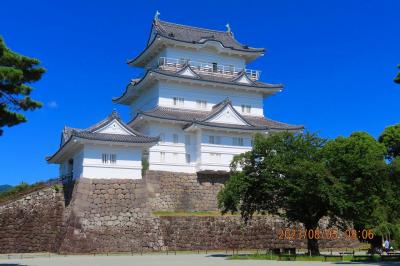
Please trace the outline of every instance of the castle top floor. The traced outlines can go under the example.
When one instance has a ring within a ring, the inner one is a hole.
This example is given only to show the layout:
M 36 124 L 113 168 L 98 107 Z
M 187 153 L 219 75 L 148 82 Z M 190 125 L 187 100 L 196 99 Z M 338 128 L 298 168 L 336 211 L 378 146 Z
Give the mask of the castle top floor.
M 128 65 L 149 69 L 162 66 L 165 67 L 178 69 L 187 63 L 204 74 L 228 76 L 234 76 L 244 71 L 248 73 L 253 80 L 258 80 L 260 75 L 260 71 L 245 69 L 247 64 L 265 53 L 265 48 L 255 48 L 242 44 L 235 39 L 228 23 L 226 31 L 220 31 L 200 28 L 172 23 L 160 20 L 157 12 L 152 24 L 151 32 L 146 47 L 138 56 L 133 59 L 128 61 Z

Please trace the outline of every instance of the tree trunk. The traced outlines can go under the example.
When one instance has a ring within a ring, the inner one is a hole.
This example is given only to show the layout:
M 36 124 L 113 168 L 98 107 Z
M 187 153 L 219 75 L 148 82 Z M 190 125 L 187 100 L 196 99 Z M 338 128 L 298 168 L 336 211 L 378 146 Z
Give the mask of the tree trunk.
M 309 254 L 314 255 L 320 255 L 318 241 L 318 239 L 312 238 L 308 238 L 307 244 L 308 252 Z
M 318 225 L 318 223 L 314 223 L 316 222 L 307 225 L 307 223 L 305 226 L 307 234 L 307 242 L 308 254 L 315 255 L 320 255 L 319 249 L 318 240 L 315 235 L 316 229 L 317 231 Z M 309 233 L 307 233 L 311 231 L 315 233 Z

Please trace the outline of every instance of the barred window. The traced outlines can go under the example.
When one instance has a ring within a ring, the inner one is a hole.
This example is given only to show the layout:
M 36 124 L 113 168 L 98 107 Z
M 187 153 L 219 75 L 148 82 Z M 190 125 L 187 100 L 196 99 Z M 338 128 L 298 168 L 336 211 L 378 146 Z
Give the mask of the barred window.
M 232 142 L 233 145 L 236 146 L 243 146 L 244 142 L 243 138 L 241 137 L 233 137 Z
M 102 157 L 102 162 L 103 164 L 107 164 L 108 162 L 108 154 L 104 154 L 103 152 Z
M 105 164 L 116 164 L 117 158 L 116 154 L 109 154 L 103 153 L 102 156 L 102 163 Z
M 249 105 L 241 105 L 242 114 L 243 113 L 250 113 L 251 111 L 251 106 Z
M 184 104 L 184 98 L 178 97 L 173 97 L 173 105 L 176 106 L 183 106 Z
M 210 135 L 208 141 L 209 144 L 220 144 L 221 142 L 221 138 L 220 136 L 216 136 Z
M 207 107 L 207 101 L 203 100 L 196 100 L 196 102 L 197 108 L 202 109 L 206 109 Z

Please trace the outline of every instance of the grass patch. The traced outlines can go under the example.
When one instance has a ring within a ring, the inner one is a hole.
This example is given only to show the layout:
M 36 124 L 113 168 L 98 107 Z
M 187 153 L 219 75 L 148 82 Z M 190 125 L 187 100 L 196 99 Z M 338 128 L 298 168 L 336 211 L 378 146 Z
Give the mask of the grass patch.
M 154 211 L 153 214 L 157 216 L 172 216 L 176 217 L 185 216 L 221 216 L 221 213 L 217 211 Z
M 13 200 L 17 199 L 23 196 L 38 190 L 51 186 L 52 183 L 54 183 L 54 180 L 49 180 L 45 182 L 41 181 L 30 185 L 30 184 L 23 182 L 16 186 L 15 186 L 10 189 L 0 193 L 0 204 Z M 60 191 L 62 188 L 62 186 L 55 184 L 54 187 L 56 191 Z
M 228 260 L 278 260 L 287 261 L 291 260 L 296 261 L 321 261 L 334 262 L 343 261 L 347 262 L 358 261 L 356 262 L 365 261 L 379 262 L 382 261 L 400 261 L 400 259 L 396 258 L 382 257 L 378 255 L 353 257 L 354 256 L 349 255 L 341 257 L 337 256 L 332 257 L 316 256 L 299 255 L 295 256 L 286 254 L 280 256 L 275 254 L 265 254 L 255 253 L 253 254 L 236 254 L 228 257 Z

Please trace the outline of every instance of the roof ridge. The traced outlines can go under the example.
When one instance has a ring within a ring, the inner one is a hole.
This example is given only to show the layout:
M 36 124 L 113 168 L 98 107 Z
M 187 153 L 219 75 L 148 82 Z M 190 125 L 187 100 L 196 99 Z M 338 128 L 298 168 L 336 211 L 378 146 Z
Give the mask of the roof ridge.
M 210 29 L 194 26 L 187 25 L 183 24 L 175 23 L 167 21 L 162 20 L 158 20 L 158 23 L 163 24 L 161 23 L 170 24 L 168 25 L 184 28 L 188 28 L 200 31 L 207 31 L 221 33 L 225 34 L 234 38 L 232 35 L 225 31 L 219 30 Z M 157 27 L 157 24 L 156 25 Z

